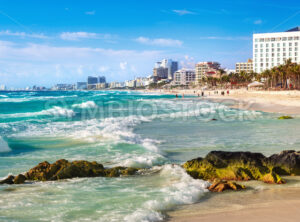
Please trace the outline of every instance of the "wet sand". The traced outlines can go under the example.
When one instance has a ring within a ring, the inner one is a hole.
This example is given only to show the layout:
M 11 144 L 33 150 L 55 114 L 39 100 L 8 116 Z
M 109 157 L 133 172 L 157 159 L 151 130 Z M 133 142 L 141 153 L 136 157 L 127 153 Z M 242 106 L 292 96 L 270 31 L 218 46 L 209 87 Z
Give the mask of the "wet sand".
M 255 221 L 262 222 L 277 222 L 281 221 L 294 222 L 300 221 L 300 194 L 299 179 L 296 181 L 289 181 L 289 185 L 262 185 L 263 189 L 261 190 L 258 183 L 246 191 L 237 192 L 213 193 L 209 193 L 207 197 L 200 203 L 183 207 L 175 211 L 169 213 L 170 218 L 166 221 L 175 222 L 194 222 L 198 221 L 205 222 L 219 221 L 226 222 L 251 222 Z

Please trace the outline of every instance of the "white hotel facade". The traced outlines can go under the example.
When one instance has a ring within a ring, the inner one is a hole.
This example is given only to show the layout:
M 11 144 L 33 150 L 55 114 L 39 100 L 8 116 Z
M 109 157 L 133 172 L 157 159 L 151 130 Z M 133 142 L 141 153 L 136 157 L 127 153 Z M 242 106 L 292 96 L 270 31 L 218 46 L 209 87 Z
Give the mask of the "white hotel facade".
M 293 63 L 294 62 L 300 63 L 299 49 L 300 45 L 300 27 L 295 28 L 285 32 L 257 34 L 253 34 L 253 71 L 259 73 L 267 69 L 271 69 L 271 68 L 279 65 L 284 63 L 287 59 L 291 59 Z

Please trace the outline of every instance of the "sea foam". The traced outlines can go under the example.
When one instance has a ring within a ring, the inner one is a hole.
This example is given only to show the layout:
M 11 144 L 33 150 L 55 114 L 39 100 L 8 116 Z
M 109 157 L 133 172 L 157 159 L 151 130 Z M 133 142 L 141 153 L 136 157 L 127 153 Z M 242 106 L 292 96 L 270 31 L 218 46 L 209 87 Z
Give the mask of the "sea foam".
M 83 109 L 92 108 L 96 108 L 97 106 L 95 102 L 93 101 L 86 101 L 88 102 L 84 102 L 80 104 L 75 104 L 71 106 L 74 108 L 79 108 Z
M 6 152 L 10 152 L 11 150 L 8 145 L 6 141 L 5 142 L 1 136 L 0 139 L 0 153 Z
M 168 210 L 174 209 L 177 205 L 190 204 L 197 202 L 204 194 L 204 193 L 208 192 L 207 188 L 210 184 L 208 182 L 201 180 L 196 180 L 187 174 L 183 168 L 177 165 L 165 165 L 161 167 L 153 167 L 156 168 L 161 168 L 160 175 L 162 177 L 166 177 L 166 184 L 158 191 L 161 193 L 161 197 L 158 199 L 153 199 L 145 202 L 141 208 L 136 210 L 135 212 L 125 217 L 125 221 L 132 222 L 136 222 L 140 221 L 149 222 L 160 221 L 165 219 L 165 215 L 161 212 Z
M 72 110 L 56 106 L 53 107 L 49 109 L 36 112 L 19 113 L 9 114 L 0 114 L 0 118 L 20 118 L 27 117 L 44 116 L 56 116 L 54 117 L 63 116 L 71 117 L 75 115 L 75 112 Z

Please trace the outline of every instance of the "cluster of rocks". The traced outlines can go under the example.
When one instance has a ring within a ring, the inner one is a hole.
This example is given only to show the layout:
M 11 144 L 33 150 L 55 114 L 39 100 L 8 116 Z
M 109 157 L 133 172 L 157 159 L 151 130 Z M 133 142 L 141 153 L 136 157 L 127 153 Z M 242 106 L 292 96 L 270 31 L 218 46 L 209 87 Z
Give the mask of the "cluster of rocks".
M 234 152 L 212 151 L 204 158 L 200 157 L 186 162 L 183 166 L 187 173 L 196 179 L 204 179 L 212 182 L 212 184 L 208 189 L 213 192 L 220 192 L 228 189 L 235 190 L 242 190 L 246 187 L 231 181 L 239 181 L 258 180 L 267 183 L 281 184 L 286 182 L 280 176 L 287 175 L 300 175 L 300 153 L 293 150 L 289 150 L 267 157 L 260 153 L 242 152 Z M 124 167 L 104 168 L 103 165 L 96 162 L 82 161 L 76 161 L 70 162 L 64 159 L 61 159 L 52 164 L 45 161 L 39 164 L 24 174 L 20 174 L 16 176 L 11 175 L 0 181 L 0 184 L 21 184 L 27 181 L 53 181 L 63 179 L 67 179 L 85 177 L 118 177 L 123 176 L 134 175 L 141 169 L 129 167 Z
M 117 177 L 124 176 L 133 175 L 139 170 L 138 168 L 124 167 L 104 168 L 103 165 L 96 162 L 82 161 L 76 161 L 70 162 L 64 159 L 61 159 L 52 164 L 51 164 L 46 161 L 39 164 L 24 174 L 20 174 L 16 177 L 12 175 L 9 176 L 3 180 L 0 181 L 0 184 L 21 184 L 28 180 L 29 181 L 51 181 L 63 179 L 69 179 L 78 177 Z
M 199 157 L 199 158 L 188 161 L 183 165 L 188 174 L 190 174 L 193 178 L 213 181 L 214 179 L 242 181 L 257 180 L 267 183 L 272 183 L 281 184 L 286 182 L 281 177 L 281 175 L 300 175 L 300 152 L 292 151 L 284 151 L 279 154 L 275 154 L 269 157 L 265 157 L 262 153 L 240 152 L 234 152 L 212 151 L 204 158 Z

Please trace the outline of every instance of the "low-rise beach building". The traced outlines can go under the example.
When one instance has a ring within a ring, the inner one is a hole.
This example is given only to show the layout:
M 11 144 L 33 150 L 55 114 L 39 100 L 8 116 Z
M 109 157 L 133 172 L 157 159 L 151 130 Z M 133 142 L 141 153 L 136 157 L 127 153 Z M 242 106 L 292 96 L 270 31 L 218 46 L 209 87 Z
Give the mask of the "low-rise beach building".
M 174 79 L 172 83 L 172 85 L 188 85 L 193 82 L 195 82 L 195 70 L 191 69 L 184 69 L 184 68 L 179 70 L 174 73 Z
M 199 83 L 204 78 L 210 77 L 219 78 L 220 76 L 220 63 L 216 62 L 200 62 L 196 64 L 195 71 L 195 79 L 196 83 Z
M 244 72 L 249 73 L 253 72 L 253 61 L 252 59 L 248 59 L 248 61 L 246 62 L 242 62 L 236 63 L 236 68 L 235 72 L 238 73 Z

